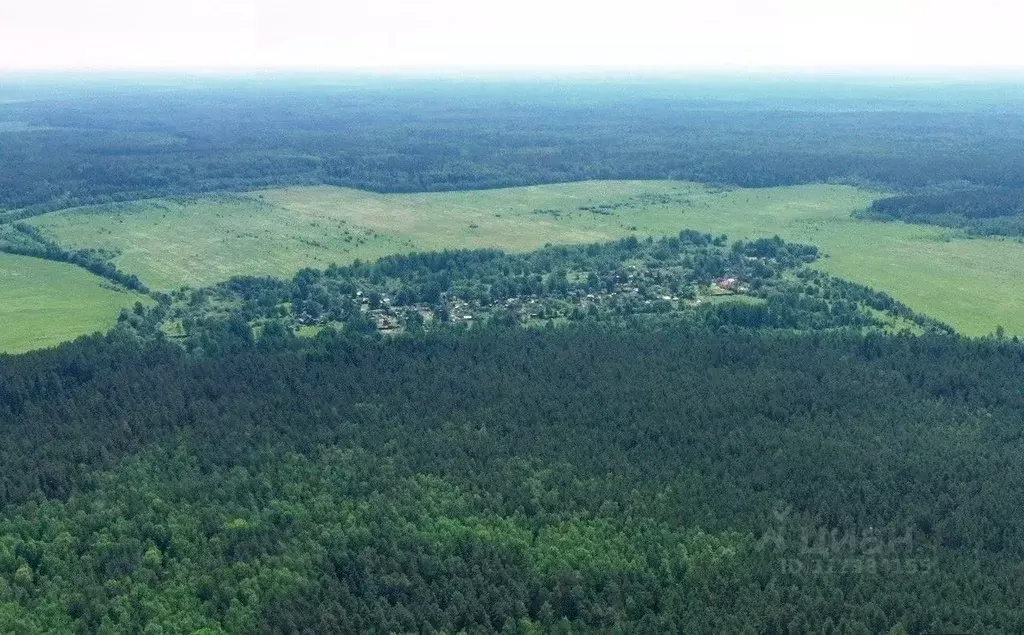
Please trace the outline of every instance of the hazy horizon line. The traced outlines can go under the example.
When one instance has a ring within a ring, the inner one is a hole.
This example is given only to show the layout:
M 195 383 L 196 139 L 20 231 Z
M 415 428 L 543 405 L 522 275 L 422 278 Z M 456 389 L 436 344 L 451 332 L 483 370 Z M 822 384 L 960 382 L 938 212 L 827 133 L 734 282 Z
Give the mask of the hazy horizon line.
M 737 78 L 782 77 L 797 79 L 878 79 L 915 81 L 936 79 L 972 82 L 995 79 L 1024 80 L 1024 67 L 986 66 L 959 66 L 945 67 L 923 66 L 851 66 L 817 67 L 791 66 L 741 68 L 737 67 L 568 67 L 506 67 L 448 66 L 424 67 L 415 66 L 391 67 L 250 67 L 236 66 L 202 67 L 92 67 L 0 68 L 0 77 L 22 77 L 90 76 L 101 77 L 219 77 L 230 78 L 308 76 L 375 78 L 456 78 L 469 79 L 505 78 L 570 78 L 575 77 L 629 79 Z

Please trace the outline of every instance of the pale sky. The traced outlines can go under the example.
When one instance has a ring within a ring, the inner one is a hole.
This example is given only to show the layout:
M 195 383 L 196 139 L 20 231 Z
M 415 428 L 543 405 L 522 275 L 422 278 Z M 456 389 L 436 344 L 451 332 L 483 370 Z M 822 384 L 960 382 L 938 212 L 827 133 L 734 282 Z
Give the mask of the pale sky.
M 737 70 L 877 68 L 966 68 L 1024 69 L 1024 4 L 1014 0 L 774 0 L 625 0 L 617 3 L 598 0 L 261 0 L 0 0 L 0 70 L 49 69 L 404 69 L 466 68 L 473 69 L 639 69 L 660 70 L 715 69 Z

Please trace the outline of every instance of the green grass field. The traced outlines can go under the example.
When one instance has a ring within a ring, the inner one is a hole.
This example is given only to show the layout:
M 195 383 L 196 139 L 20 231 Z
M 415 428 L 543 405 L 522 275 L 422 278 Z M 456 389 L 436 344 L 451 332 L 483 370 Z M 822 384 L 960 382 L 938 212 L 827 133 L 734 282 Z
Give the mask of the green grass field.
M 15 353 L 52 346 L 87 333 L 106 330 L 114 325 L 120 309 L 131 306 L 137 301 L 149 302 L 148 298 L 137 294 L 110 290 L 104 280 L 76 266 L 28 257 L 0 253 L 0 352 Z
M 491 246 L 524 251 L 549 243 L 598 241 L 630 235 L 674 234 L 684 227 L 728 235 L 733 239 L 775 235 L 819 246 L 827 256 L 817 266 L 828 272 L 884 290 L 916 309 L 951 323 L 968 334 L 988 334 L 1000 323 L 1010 334 L 1024 334 L 1024 244 L 1008 240 L 963 238 L 948 230 L 901 224 L 855 220 L 850 213 L 867 205 L 880 193 L 839 185 L 812 185 L 780 188 L 723 190 L 695 184 L 666 181 L 600 181 L 480 191 L 398 195 L 386 195 L 333 187 L 282 188 L 243 195 L 205 197 L 191 202 L 159 200 L 67 210 L 37 218 L 33 222 L 45 233 L 70 247 L 99 247 L 117 252 L 116 264 L 158 289 L 203 285 L 241 274 L 290 275 L 303 266 L 319 267 L 413 250 Z

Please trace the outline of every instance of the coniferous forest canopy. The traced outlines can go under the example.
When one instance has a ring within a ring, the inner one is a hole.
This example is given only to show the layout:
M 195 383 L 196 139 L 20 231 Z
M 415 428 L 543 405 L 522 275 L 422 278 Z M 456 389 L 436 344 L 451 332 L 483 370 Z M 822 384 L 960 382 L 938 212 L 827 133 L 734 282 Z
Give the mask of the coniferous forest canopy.
M 517 80 L 427 80 L 338 77 L 334 81 L 308 77 L 225 79 L 111 77 L 106 82 L 14 76 L 0 88 L 0 208 L 28 213 L 96 202 L 271 185 L 325 183 L 389 192 L 470 189 L 591 179 L 670 178 L 758 187 L 827 181 L 865 183 L 912 191 L 938 185 L 1024 187 L 1024 90 L 1008 81 L 979 84 L 924 82 L 892 86 L 892 82 L 765 79 Z
M 50 349 L 0 359 L 0 633 L 149 633 L 502 632 L 891 633 L 1024 633 L 1024 347 L 1016 337 L 968 338 L 880 292 L 821 272 L 819 248 L 772 238 L 744 240 L 682 228 L 673 235 L 506 253 L 493 249 L 396 254 L 374 261 L 303 269 L 290 279 L 241 276 L 207 287 L 154 292 L 97 250 L 64 248 L 22 220 L 76 204 L 288 184 L 328 183 L 386 191 L 452 190 L 600 178 L 672 178 L 751 186 L 833 181 L 883 186 L 896 193 L 861 213 L 993 234 L 1020 235 L 1018 193 L 1024 190 L 1024 91 L 1012 83 L 884 86 L 866 81 L 442 81 L 296 77 L 253 80 L 109 79 L 100 83 L 25 77 L 0 85 L 0 226 L 6 251 L 83 266 L 119 289 L 148 293 L 108 331 Z
M 975 235 L 986 236 L 1000 235 L 1020 237 L 1024 235 L 1024 189 L 1001 187 L 974 187 L 970 188 L 939 188 L 935 191 L 911 193 L 876 201 L 859 215 L 864 218 L 880 220 L 901 220 L 907 222 L 929 224 L 961 229 Z
M 642 321 L 623 329 L 594 322 L 556 329 L 479 328 L 382 339 L 327 331 L 308 341 L 274 331 L 257 339 L 231 323 L 207 338 L 208 354 L 192 354 L 168 341 L 142 342 L 123 328 L 58 349 L 6 359 L 1 367 L 4 512 L 0 527 L 0 624 L 14 632 L 71 631 L 167 632 L 488 631 L 804 632 L 823 628 L 850 632 L 1020 632 L 1024 530 L 1018 504 L 1024 493 L 1021 448 L 1024 353 L 1018 343 L 933 336 L 887 336 L 839 330 L 804 332 Z

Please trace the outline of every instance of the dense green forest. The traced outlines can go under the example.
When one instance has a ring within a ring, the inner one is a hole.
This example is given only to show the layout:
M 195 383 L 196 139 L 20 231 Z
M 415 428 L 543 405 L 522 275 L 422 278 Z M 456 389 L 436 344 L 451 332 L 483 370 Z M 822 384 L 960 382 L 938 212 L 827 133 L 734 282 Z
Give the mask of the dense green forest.
M 310 341 L 274 331 L 254 340 L 250 330 L 227 322 L 204 353 L 158 339 L 145 344 L 124 327 L 53 350 L 0 359 L 0 501 L 0 630 L 7 632 L 438 632 L 522 632 L 598 630 L 641 632 L 1020 632 L 1024 527 L 1017 505 L 1024 494 L 1021 447 L 1024 350 L 1017 342 L 937 336 L 889 336 L 845 330 L 807 332 L 641 321 L 626 329 L 594 322 L 547 330 L 489 326 L 383 338 L 326 330 Z
M 0 204 L 11 218 L 87 203 L 285 184 L 335 184 L 388 192 L 484 188 L 589 179 L 669 178 L 752 186 L 766 186 L 838 180 L 910 189 L 959 181 L 991 186 L 1024 187 L 1024 122 L 1019 109 L 1022 97 L 1013 85 L 904 85 L 771 79 L 735 83 L 707 80 L 397 80 L 224 79 L 170 78 L 165 81 L 130 79 L 76 83 L 27 79 L 9 81 L 0 92 Z
M 51 350 L 0 358 L 0 630 L 7 632 L 702 632 L 1015 632 L 1024 627 L 1020 565 L 1024 524 L 1015 508 L 1024 491 L 1021 449 L 1024 348 L 1016 339 L 967 340 L 877 292 L 807 269 L 817 250 L 772 239 L 730 243 L 727 238 L 683 230 L 677 237 L 544 249 L 521 255 L 487 250 L 394 256 L 375 263 L 303 271 L 290 281 L 243 277 L 213 287 L 158 296 L 158 305 L 125 313 L 116 329 Z M 189 326 L 169 338 L 170 324 Z
M 999 235 L 1024 237 L 1024 189 L 994 187 L 970 188 L 908 194 L 878 200 L 858 216 L 879 220 L 900 220 L 908 222 L 931 224 L 965 230 L 971 234 L 984 236 Z

